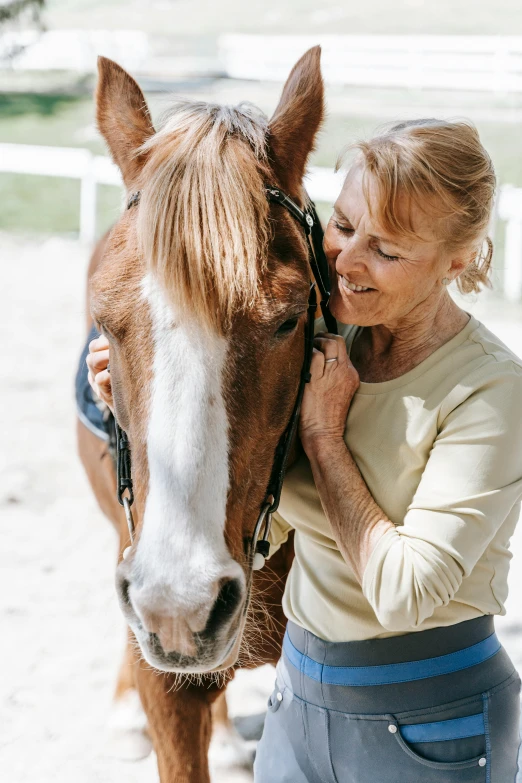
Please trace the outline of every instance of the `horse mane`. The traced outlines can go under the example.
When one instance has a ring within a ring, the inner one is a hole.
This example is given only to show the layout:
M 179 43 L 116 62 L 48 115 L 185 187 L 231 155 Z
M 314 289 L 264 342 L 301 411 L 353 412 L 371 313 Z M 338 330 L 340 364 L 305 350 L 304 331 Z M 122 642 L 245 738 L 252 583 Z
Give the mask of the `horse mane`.
M 140 251 L 172 302 L 192 311 L 201 324 L 223 331 L 229 326 L 234 313 L 252 304 L 258 291 L 259 277 L 266 263 L 269 232 L 268 203 L 264 189 L 269 172 L 266 152 L 267 118 L 252 105 L 244 103 L 234 107 L 202 102 L 178 101 L 160 123 L 160 128 L 137 152 L 147 156 L 137 226 Z

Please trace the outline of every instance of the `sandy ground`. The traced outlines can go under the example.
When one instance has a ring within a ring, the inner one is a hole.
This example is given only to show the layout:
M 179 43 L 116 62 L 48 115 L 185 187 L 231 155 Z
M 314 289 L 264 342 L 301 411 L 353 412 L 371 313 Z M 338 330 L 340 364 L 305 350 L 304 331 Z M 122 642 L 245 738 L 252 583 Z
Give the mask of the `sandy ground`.
M 112 585 L 116 544 L 114 533 L 95 505 L 75 453 L 73 375 L 83 336 L 83 292 L 87 252 L 76 242 L 62 239 L 24 240 L 0 234 L 3 303 L 0 312 L 0 339 L 2 343 L 0 429 L 3 444 L 0 456 L 0 619 L 2 632 L 0 694 L 0 778 L 10 783 L 151 783 L 158 781 L 154 757 L 135 763 L 116 761 L 105 756 L 106 721 L 125 633 Z M 514 557 L 507 617 L 498 619 L 499 634 L 522 672 L 522 526 L 513 541 Z M 236 717 L 261 713 L 273 681 L 271 668 L 240 673 L 229 694 L 231 711 Z M 514 349 L 522 353 L 522 322 L 517 308 L 469 306 Z M 226 773 L 213 780 L 230 783 L 251 780 L 251 775 Z

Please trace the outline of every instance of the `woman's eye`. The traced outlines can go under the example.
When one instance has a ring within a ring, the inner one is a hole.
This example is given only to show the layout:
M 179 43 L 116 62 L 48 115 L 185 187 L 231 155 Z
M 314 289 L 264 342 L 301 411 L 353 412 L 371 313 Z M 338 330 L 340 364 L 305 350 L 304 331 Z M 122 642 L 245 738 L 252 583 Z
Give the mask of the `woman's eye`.
M 299 319 L 298 317 L 294 317 L 289 319 L 282 324 L 277 330 L 276 335 L 282 335 L 287 334 L 293 331 L 297 326 Z
M 334 221 L 334 225 L 336 229 L 343 233 L 353 233 L 354 229 L 352 227 L 344 226 Z
M 376 248 L 376 252 L 383 258 L 384 258 L 388 260 L 396 260 L 400 257 L 399 256 L 393 255 L 388 255 L 384 253 L 378 248 Z

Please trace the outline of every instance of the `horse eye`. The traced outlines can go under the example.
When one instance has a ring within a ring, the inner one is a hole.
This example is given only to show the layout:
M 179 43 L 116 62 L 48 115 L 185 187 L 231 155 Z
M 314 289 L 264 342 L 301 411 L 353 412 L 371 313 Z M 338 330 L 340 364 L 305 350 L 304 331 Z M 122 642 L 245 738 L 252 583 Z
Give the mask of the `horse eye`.
M 298 317 L 294 317 L 289 319 L 282 324 L 277 330 L 276 335 L 282 335 L 287 334 L 293 331 L 296 327 L 298 323 L 299 319 Z

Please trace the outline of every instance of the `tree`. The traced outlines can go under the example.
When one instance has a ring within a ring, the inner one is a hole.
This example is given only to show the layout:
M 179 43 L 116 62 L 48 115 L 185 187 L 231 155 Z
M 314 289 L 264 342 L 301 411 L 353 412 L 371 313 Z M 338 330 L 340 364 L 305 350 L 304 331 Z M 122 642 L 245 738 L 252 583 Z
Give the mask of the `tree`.
M 3 25 L 4 23 L 25 17 L 27 21 L 39 25 L 41 13 L 45 0 L 0 0 L 0 25 Z
M 41 33 L 44 28 L 41 16 L 45 0 L 0 0 L 0 67 L 4 67 L 27 46 L 27 31 L 32 30 Z

